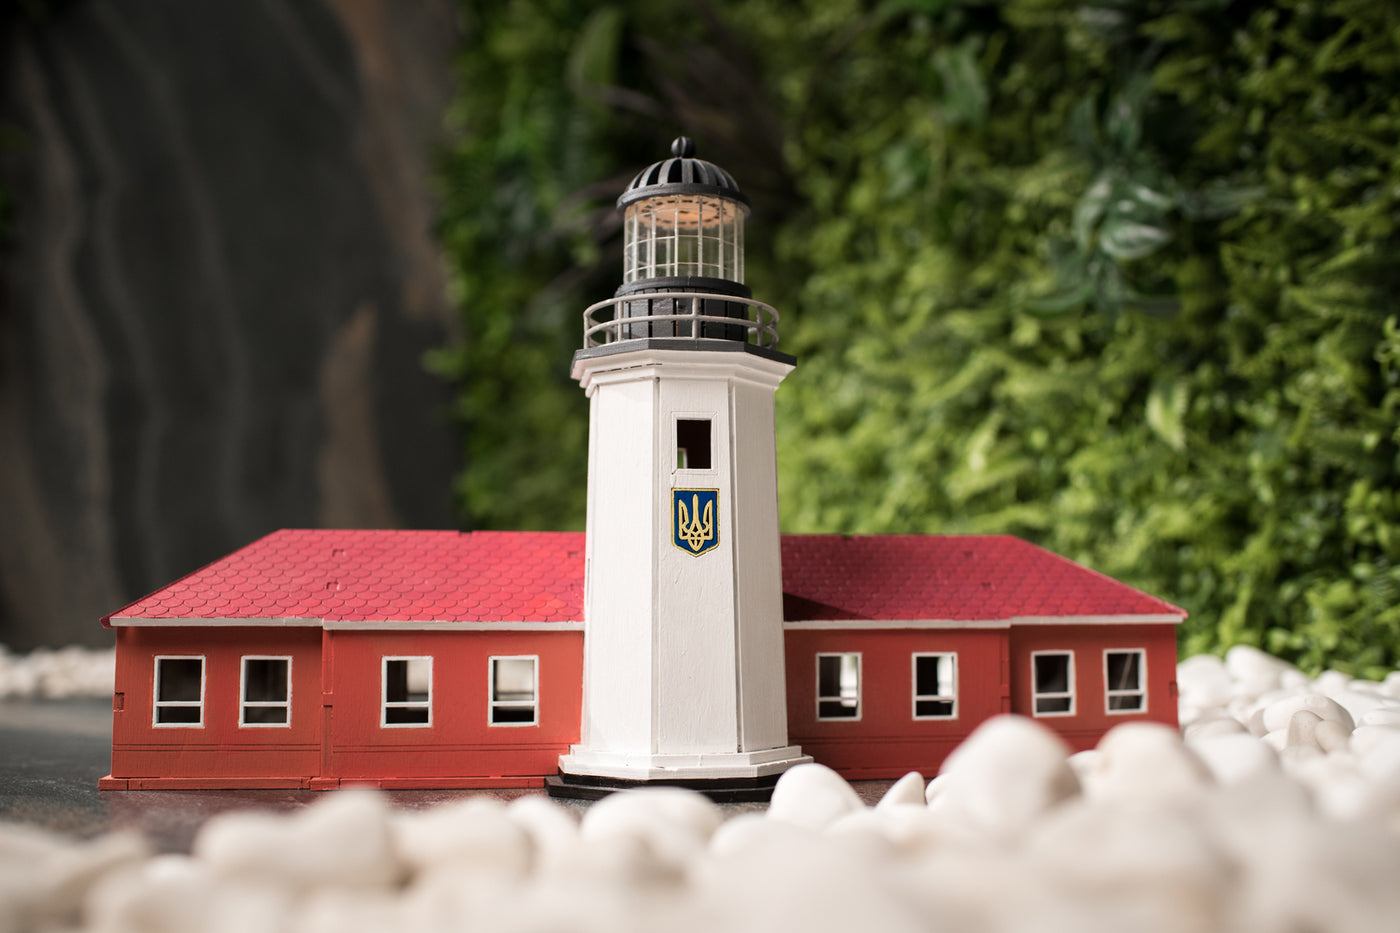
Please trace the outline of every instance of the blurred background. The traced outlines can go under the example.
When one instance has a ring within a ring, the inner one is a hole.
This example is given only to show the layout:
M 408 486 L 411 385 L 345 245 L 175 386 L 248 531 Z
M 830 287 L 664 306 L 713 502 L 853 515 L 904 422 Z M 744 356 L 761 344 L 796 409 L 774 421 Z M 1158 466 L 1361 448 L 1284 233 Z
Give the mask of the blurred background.
M 1375 676 L 1400 661 L 1400 10 L 1364 0 L 1008 0 L 846 0 L 665 2 L 296 0 L 217 5 L 161 0 L 29 0 L 3 13 L 0 139 L 0 644 L 103 643 L 99 616 L 279 526 L 582 528 L 587 404 L 567 373 L 585 305 L 610 295 L 621 278 L 615 196 L 682 131 L 738 180 L 755 205 L 747 236 L 749 285 L 782 313 L 782 347 L 800 360 L 778 397 L 780 498 L 785 531 L 1015 533 L 1188 608 L 1184 654 L 1247 642 L 1302 663 Z

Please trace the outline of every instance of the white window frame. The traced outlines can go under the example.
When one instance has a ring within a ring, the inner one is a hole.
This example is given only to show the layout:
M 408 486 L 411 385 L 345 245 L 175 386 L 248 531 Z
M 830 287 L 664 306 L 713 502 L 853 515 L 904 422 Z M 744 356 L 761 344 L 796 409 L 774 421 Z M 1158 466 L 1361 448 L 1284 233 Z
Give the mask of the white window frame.
M 433 725 L 434 661 L 433 656 L 407 656 L 393 655 L 381 657 L 381 712 L 380 727 L 385 728 L 427 728 Z M 428 688 L 426 700 L 390 701 L 387 697 L 387 669 L 390 661 L 426 661 L 428 665 Z M 388 712 L 390 708 L 399 709 L 427 709 L 427 718 L 425 722 L 398 723 L 388 723 Z
M 1105 712 L 1109 715 L 1129 715 L 1145 713 L 1148 708 L 1147 699 L 1147 663 L 1146 650 L 1142 648 L 1116 648 L 1103 650 L 1103 662 L 1105 693 Z M 1116 654 L 1134 654 L 1138 656 L 1138 686 L 1133 689 L 1115 689 L 1109 683 L 1109 656 Z M 1134 697 L 1139 698 L 1139 705 L 1133 709 L 1112 709 L 1112 699 L 1116 697 Z
M 292 656 L 278 655 L 245 655 L 240 658 L 239 728 L 291 728 L 292 674 Z M 266 701 L 262 700 L 250 701 L 247 697 L 247 666 L 249 661 L 286 661 L 286 699 L 282 701 Z M 245 717 L 249 707 L 263 709 L 280 708 L 285 710 L 284 721 L 279 723 L 266 723 L 248 722 Z
M 816 720 L 824 722 L 860 722 L 863 716 L 863 660 L 862 651 L 817 652 L 815 656 L 815 679 L 814 684 Z M 854 716 L 823 716 L 821 710 L 823 702 L 843 702 L 845 698 L 839 694 L 832 696 L 824 696 L 821 692 L 821 660 L 829 657 L 842 658 L 850 656 L 856 658 L 856 711 Z
M 911 716 L 915 721 L 941 721 L 956 720 L 958 716 L 958 657 L 956 652 L 916 652 L 911 655 Z M 951 692 L 947 694 L 919 694 L 918 689 L 918 663 L 920 658 L 945 658 L 951 658 Z M 918 710 L 919 701 L 947 702 L 951 704 L 951 712 L 947 714 L 939 714 L 919 715 Z
M 152 688 L 152 725 L 156 728 L 204 728 L 204 707 L 207 677 L 207 659 L 205 655 L 155 655 L 153 663 Z M 200 664 L 200 692 L 198 701 L 160 700 L 160 692 L 161 662 L 166 660 L 198 660 Z M 197 722 L 160 722 L 160 710 L 168 708 L 198 708 L 199 718 Z
M 538 655 L 494 655 L 488 657 L 488 726 L 493 727 L 524 727 L 537 726 L 539 722 L 539 671 L 540 667 Z M 496 689 L 496 662 L 506 660 L 527 660 L 532 662 L 532 696 L 530 700 L 497 700 Z M 519 709 L 528 707 L 532 712 L 531 721 L 509 722 L 496 722 L 494 717 L 496 709 Z
M 1075 652 L 1071 650 L 1047 650 L 1031 652 L 1030 682 L 1033 716 L 1039 718 L 1064 717 L 1076 715 L 1077 701 L 1075 689 Z M 1067 658 L 1067 687 L 1066 691 L 1046 692 L 1038 692 L 1036 682 L 1036 658 L 1050 656 Z M 1043 699 L 1054 699 L 1069 698 L 1068 710 L 1042 712 L 1038 710 L 1038 700 Z

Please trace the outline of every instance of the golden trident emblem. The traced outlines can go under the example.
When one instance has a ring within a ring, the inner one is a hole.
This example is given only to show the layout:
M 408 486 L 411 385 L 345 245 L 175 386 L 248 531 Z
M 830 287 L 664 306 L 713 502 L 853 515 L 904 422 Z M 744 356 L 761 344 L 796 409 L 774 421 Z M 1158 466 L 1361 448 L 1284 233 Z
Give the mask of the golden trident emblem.
M 715 541 L 714 519 L 715 499 L 713 495 L 707 496 L 702 512 L 699 493 L 693 493 L 689 508 L 681 495 L 677 494 L 675 499 L 677 510 L 675 536 L 678 542 L 684 542 L 695 554 L 699 554 Z

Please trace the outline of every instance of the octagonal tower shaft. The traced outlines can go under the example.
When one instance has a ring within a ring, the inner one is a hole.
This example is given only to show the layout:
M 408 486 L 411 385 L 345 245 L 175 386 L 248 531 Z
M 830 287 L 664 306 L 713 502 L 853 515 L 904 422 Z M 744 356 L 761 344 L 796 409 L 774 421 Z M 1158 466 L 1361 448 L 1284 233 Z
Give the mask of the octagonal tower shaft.
M 590 430 L 585 658 L 582 742 L 560 761 L 563 772 L 624 780 L 748 778 L 777 774 L 803 758 L 799 749 L 787 745 L 773 395 L 792 363 L 741 351 L 657 349 L 640 340 L 637 350 L 614 344 L 610 354 L 577 358 L 573 372 L 590 396 Z

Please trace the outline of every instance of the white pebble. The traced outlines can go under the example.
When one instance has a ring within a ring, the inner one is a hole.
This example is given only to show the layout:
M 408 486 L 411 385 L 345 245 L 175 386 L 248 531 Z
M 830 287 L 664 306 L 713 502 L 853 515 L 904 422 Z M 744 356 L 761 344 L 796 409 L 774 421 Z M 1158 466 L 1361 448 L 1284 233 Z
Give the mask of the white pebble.
M 1246 735 L 1250 734 L 1247 727 L 1236 719 L 1226 716 L 1219 716 L 1206 719 L 1198 720 L 1183 729 L 1183 735 L 1188 744 L 1194 740 L 1221 735 Z
M 823 836 L 788 821 L 771 819 L 747 824 L 743 846 L 723 845 L 724 853 L 697 863 L 691 885 L 696 901 L 717 906 L 707 925 L 690 921 L 689 930 L 716 929 L 742 931 L 842 931 L 869 930 L 884 933 L 912 933 L 929 930 L 927 920 L 893 891 L 883 863 L 866 860 L 852 847 L 847 847 L 845 834 Z
M 705 850 L 711 837 L 723 821 L 723 814 L 715 804 L 696 791 L 675 787 L 657 787 L 612 794 L 593 804 L 581 822 L 581 838 L 590 842 L 613 838 L 636 839 L 644 842 L 656 856 L 679 870 Z
M 1305 711 L 1316 715 L 1319 719 L 1333 721 L 1344 727 L 1348 733 L 1354 728 L 1355 723 L 1350 713 L 1332 698 L 1319 694 L 1296 694 L 1273 703 L 1263 710 L 1263 725 L 1270 732 L 1286 728 L 1296 712 Z
M 140 838 L 128 833 L 113 833 L 89 842 L 73 842 L 44 831 L 29 827 L 0 823 L 0 926 L 20 930 L 70 926 L 76 920 L 88 889 L 105 876 L 122 870 L 147 856 L 147 846 Z
M 905 804 L 926 805 L 926 783 L 922 775 L 917 772 L 910 772 L 893 784 L 885 793 L 877 804 L 877 808 L 897 807 Z
M 1202 711 L 1224 707 L 1234 695 L 1235 683 L 1221 658 L 1211 655 L 1197 655 L 1182 661 L 1177 667 L 1177 677 L 1180 704 L 1190 712 L 1182 717 L 1184 721 L 1193 721 L 1199 717 Z
M 240 933 L 247 930 L 286 930 L 295 903 L 290 892 L 276 886 L 219 878 L 206 863 L 189 857 L 165 855 L 134 866 L 127 872 L 109 875 L 89 891 L 84 912 L 90 928 L 106 933 L 186 933 L 192 929 L 214 933 Z
M 1323 750 L 1316 737 L 1317 726 L 1324 721 L 1317 714 L 1305 709 L 1300 709 L 1292 713 L 1284 730 L 1284 749 L 1310 749 Z
M 396 814 L 391 823 L 398 860 L 415 872 L 437 869 L 445 864 L 494 876 L 523 877 L 532 869 L 534 843 L 530 834 L 508 815 L 505 805 L 497 801 L 483 798 L 468 798 L 420 811 Z
M 893 852 L 906 859 L 919 859 L 936 852 L 956 849 L 965 852 L 967 840 L 947 833 L 944 820 L 922 803 L 902 803 L 849 812 L 826 829 L 828 835 L 867 832 L 879 835 L 889 846 Z
M 1248 645 L 1237 645 L 1228 650 L 1225 657 L 1225 667 L 1235 681 L 1235 690 L 1237 694 L 1257 697 L 1278 689 L 1296 686 L 1306 682 L 1306 678 L 1292 665 Z
M 774 790 L 767 813 L 767 819 L 790 823 L 818 832 L 847 812 L 863 808 L 864 804 L 849 784 L 834 771 L 821 764 L 802 764 L 790 769 L 781 776 Z
M 1146 722 L 1133 722 L 1119 725 L 1109 730 L 1097 746 L 1098 757 L 1090 780 L 1085 782 L 1086 793 L 1106 799 L 1171 798 L 1194 795 L 1212 784 L 1210 770 L 1183 742 L 1179 732 L 1161 724 Z
M 1353 753 L 1364 758 L 1372 749 L 1400 738 L 1400 726 L 1361 724 L 1353 731 L 1350 737 L 1350 747 Z
M 1400 728 L 1400 705 L 1392 704 L 1368 711 L 1358 721 L 1357 726 L 1383 726 Z
M 527 833 L 531 839 L 535 870 L 548 873 L 554 872 L 576 845 L 579 834 L 578 822 L 563 808 L 548 798 L 540 796 L 519 797 L 509 804 L 506 811 L 510 819 Z
M 1224 785 L 1239 783 L 1264 774 L 1278 773 L 1279 767 L 1278 756 L 1274 749 L 1260 739 L 1245 733 L 1230 734 L 1214 734 L 1188 741 L 1188 746 L 1207 767 L 1216 783 Z
M 1357 756 L 1358 766 L 1370 781 L 1400 790 L 1400 730 L 1386 728 L 1382 733 L 1382 727 L 1367 727 L 1367 738 L 1358 744 L 1354 741 L 1362 729 L 1353 734 L 1354 752 Z
M 956 816 L 994 837 L 1006 837 L 1020 832 L 1049 810 L 1080 793 L 1080 783 L 1067 760 L 1069 749 L 1059 737 L 1029 718 L 1003 714 L 980 725 L 963 744 L 952 752 L 943 765 L 937 791 L 930 804 L 939 812 Z
M 196 837 L 192 852 L 221 874 L 302 888 L 324 885 L 349 887 L 382 886 L 395 883 L 400 876 L 389 825 L 388 810 L 380 794 L 363 790 L 335 791 L 305 809 L 286 817 L 254 812 L 229 812 L 210 819 Z
M 762 812 L 744 812 L 724 822 L 711 837 L 709 848 L 711 854 L 718 857 L 729 857 L 751 845 L 758 844 L 770 830 L 771 824 Z M 814 831 L 802 829 L 792 824 L 782 823 L 785 831 L 808 833 L 810 836 Z
M 1152 804 L 1107 804 L 1085 799 L 1062 808 L 1039 823 L 1027 841 L 1026 854 L 1039 868 L 1087 906 L 1101 905 L 1118 916 L 1120 928 L 1126 917 L 1117 912 L 1130 909 L 1128 929 L 1214 930 L 1226 901 L 1232 865 L 1203 828 L 1174 807 Z M 1094 923 L 1091 929 L 1103 929 L 1107 926 Z

